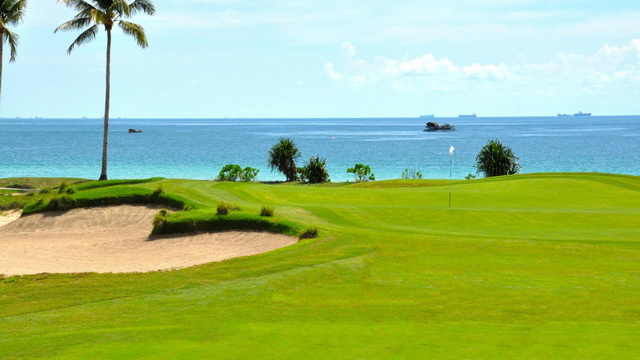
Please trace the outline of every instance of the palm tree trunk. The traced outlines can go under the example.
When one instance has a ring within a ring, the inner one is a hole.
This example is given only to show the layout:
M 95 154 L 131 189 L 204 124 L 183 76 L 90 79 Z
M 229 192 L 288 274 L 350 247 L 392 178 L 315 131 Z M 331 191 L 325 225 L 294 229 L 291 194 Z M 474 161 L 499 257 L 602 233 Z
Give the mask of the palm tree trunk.
M 107 28 L 107 44 L 106 67 L 106 85 L 105 104 L 104 125 L 103 144 L 102 165 L 102 169 L 101 174 L 99 180 L 108 180 L 107 174 L 108 144 L 109 116 L 110 100 L 110 71 L 111 49 L 111 30 Z
M 0 103 L 1 105 L 2 93 L 2 81 L 3 61 L 3 52 L 4 36 L 4 32 L 0 27 Z M 0 109 L 0 118 L 1 116 L 1 107 Z

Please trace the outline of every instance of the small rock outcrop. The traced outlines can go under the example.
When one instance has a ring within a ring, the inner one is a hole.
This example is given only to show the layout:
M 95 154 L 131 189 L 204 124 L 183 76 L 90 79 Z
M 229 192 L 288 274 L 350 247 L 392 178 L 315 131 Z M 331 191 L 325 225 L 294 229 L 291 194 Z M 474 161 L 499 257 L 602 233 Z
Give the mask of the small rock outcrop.
M 140 129 L 136 129 L 130 128 L 128 131 L 128 133 L 142 133 L 142 130 Z
M 441 125 L 439 123 L 435 122 L 427 122 L 424 131 L 454 131 L 456 127 L 446 123 Z

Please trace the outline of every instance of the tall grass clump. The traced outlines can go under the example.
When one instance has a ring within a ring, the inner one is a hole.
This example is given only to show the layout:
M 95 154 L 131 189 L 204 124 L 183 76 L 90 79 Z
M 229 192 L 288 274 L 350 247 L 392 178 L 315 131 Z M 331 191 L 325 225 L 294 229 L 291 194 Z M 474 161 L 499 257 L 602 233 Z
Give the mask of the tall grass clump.
M 273 217 L 274 213 L 274 208 L 270 207 L 262 206 L 261 210 L 260 211 L 260 216 L 263 217 Z
M 319 236 L 318 229 L 315 227 L 305 229 L 299 236 L 299 239 L 309 239 L 316 238 Z
M 76 207 L 78 201 L 66 195 L 62 196 L 56 196 L 50 200 L 47 206 L 48 210 L 55 211 L 65 211 Z
M 410 169 L 408 169 L 408 168 L 404 170 L 401 176 L 402 179 L 423 179 L 423 175 L 420 170 Z
M 219 215 L 227 215 L 232 211 L 239 211 L 240 207 L 234 204 L 230 204 L 225 202 L 221 202 L 217 204 L 216 209 L 216 214 Z
M 61 182 L 59 186 L 58 187 L 58 194 L 73 194 L 76 192 L 74 188 L 70 186 L 67 182 Z

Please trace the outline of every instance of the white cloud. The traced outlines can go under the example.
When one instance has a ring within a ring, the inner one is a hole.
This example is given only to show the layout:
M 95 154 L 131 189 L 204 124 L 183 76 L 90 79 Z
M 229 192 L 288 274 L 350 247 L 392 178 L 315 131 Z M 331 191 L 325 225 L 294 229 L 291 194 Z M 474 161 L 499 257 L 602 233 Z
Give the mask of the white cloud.
M 455 64 L 447 58 L 437 58 L 432 54 L 426 54 L 416 58 L 398 60 L 380 56 L 376 57 L 374 61 L 370 62 L 355 58 L 357 52 L 355 46 L 348 41 L 341 45 L 345 58 L 345 65 L 348 70 L 342 73 L 338 72 L 332 62 L 325 63 L 325 72 L 332 80 L 347 80 L 350 84 L 358 86 L 366 84 L 380 86 L 389 85 L 396 89 L 419 86 L 436 86 L 442 88 L 451 89 L 461 82 L 471 80 L 487 81 L 504 80 L 514 80 L 518 77 L 513 74 L 506 64 L 484 65 L 477 63 L 462 66 Z M 445 87 L 439 86 L 437 82 L 445 82 L 449 84 Z
M 328 62 L 324 64 L 325 71 L 331 79 L 337 80 L 341 80 L 343 76 L 335 71 L 334 64 L 330 62 Z
M 591 94 L 601 92 L 609 86 L 621 82 L 640 82 L 640 39 L 635 39 L 623 46 L 604 45 L 592 55 L 568 54 L 562 52 L 546 63 L 527 63 L 510 65 L 504 62 L 496 64 L 456 64 L 446 57 L 438 58 L 432 53 L 413 58 L 396 59 L 380 56 L 371 61 L 356 58 L 357 52 L 355 46 L 348 42 L 341 45 L 344 55 L 344 70 L 338 70 L 332 61 L 325 64 L 325 73 L 333 80 L 345 82 L 355 87 L 368 86 L 386 87 L 397 90 L 414 89 L 426 89 L 434 91 L 454 91 L 462 89 L 486 89 L 493 86 L 501 90 L 516 89 L 552 95 L 569 88 Z

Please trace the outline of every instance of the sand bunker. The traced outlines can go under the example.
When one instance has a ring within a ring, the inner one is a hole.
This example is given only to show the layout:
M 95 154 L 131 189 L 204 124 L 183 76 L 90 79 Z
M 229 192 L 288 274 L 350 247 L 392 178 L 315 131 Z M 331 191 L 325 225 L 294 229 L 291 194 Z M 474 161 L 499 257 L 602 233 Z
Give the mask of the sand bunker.
M 238 257 L 259 254 L 296 243 L 298 239 L 288 236 L 259 232 L 241 232 L 237 231 L 179 236 L 148 237 L 152 229 L 151 221 L 158 208 L 146 206 L 118 206 L 110 207 L 90 208 L 25 216 L 0 227 L 0 273 L 7 276 L 46 273 L 98 272 L 103 273 L 140 272 L 180 268 Z

